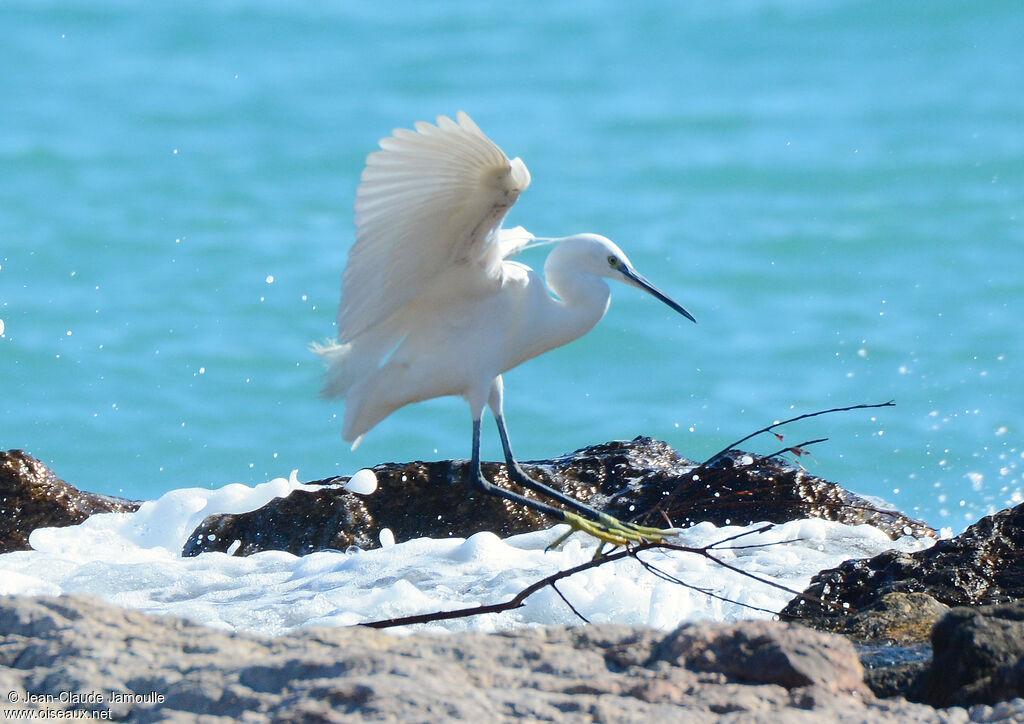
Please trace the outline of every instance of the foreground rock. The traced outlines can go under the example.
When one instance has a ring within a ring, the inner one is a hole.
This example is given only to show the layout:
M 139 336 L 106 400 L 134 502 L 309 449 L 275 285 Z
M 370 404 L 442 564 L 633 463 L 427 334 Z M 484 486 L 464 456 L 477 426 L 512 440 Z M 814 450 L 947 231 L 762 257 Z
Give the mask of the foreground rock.
M 719 525 L 746 525 L 760 521 L 782 522 L 814 516 L 851 524 L 872 524 L 894 538 L 904 535 L 934 536 L 932 528 L 892 510 L 884 510 L 835 484 L 819 479 L 777 458 L 767 459 L 733 450 L 706 466 L 682 458 L 669 444 L 641 436 L 632 441 L 592 446 L 553 460 L 523 464 L 527 472 L 540 481 L 619 518 L 663 526 L 666 519 L 681 527 L 706 520 Z M 464 460 L 380 465 L 374 468 L 379 486 L 377 493 L 363 498 L 340 487 L 347 477 L 314 482 L 325 487 L 315 491 L 297 491 L 249 513 L 210 516 L 192 533 L 182 552 L 189 557 L 205 551 L 232 551 L 241 557 L 272 548 L 300 555 L 323 549 L 343 549 L 353 545 L 366 549 L 378 547 L 380 530 L 388 527 L 399 542 L 419 537 L 466 537 L 486 529 L 504 537 L 549 526 L 551 521 L 534 511 L 495 497 L 466 492 Z M 534 499 L 536 495 L 509 483 L 504 464 L 484 463 L 484 474 L 490 479 Z
M 849 561 L 816 575 L 807 589 L 784 608 L 779 617 L 850 637 L 857 641 L 900 645 L 897 661 L 868 666 L 867 681 L 877 695 L 901 694 L 913 700 L 941 706 L 985 703 L 989 704 L 1024 695 L 1024 507 L 1020 506 L 983 518 L 955 538 L 939 541 L 932 548 L 913 553 L 886 552 L 870 559 Z
M 867 663 L 866 682 L 877 696 L 899 695 L 911 700 L 937 707 L 966 706 L 986 704 L 994 705 L 1024 696 L 1024 602 L 997 606 L 955 608 L 939 620 L 931 632 L 930 644 L 916 660 L 897 662 L 877 668 L 870 668 L 872 659 L 881 649 L 861 659 Z M 917 647 L 900 647 L 889 651 L 914 653 Z
M 112 512 L 129 512 L 137 510 L 139 503 L 125 499 L 84 492 L 57 477 L 55 473 L 43 463 L 21 450 L 0 451 L 0 553 L 29 549 L 28 539 L 32 530 L 42 527 L 63 527 L 81 523 L 92 514 Z
M 82 598 L 62 597 L 58 599 L 0 598 L 0 684 L 12 709 L 74 709 L 138 721 L 189 721 L 203 715 L 238 721 L 556 721 L 819 722 L 827 721 L 894 722 L 1010 721 L 1024 710 L 1015 703 L 996 708 L 938 710 L 900 700 L 877 700 L 863 688 L 856 654 L 845 640 L 796 626 L 764 622 L 685 626 L 671 633 L 614 626 L 531 630 L 505 634 L 419 635 L 400 637 L 368 629 L 315 629 L 273 639 L 221 632 L 176 619 L 143 615 Z
M 941 619 L 932 632 L 933 660 L 924 675 L 916 681 L 911 693 L 916 700 L 936 706 L 991 704 L 1024 695 L 1024 602 L 1006 605 L 955 609 Z
M 955 538 L 939 541 L 931 548 L 913 553 L 887 552 L 870 559 L 848 561 L 835 568 L 817 574 L 803 594 L 789 603 L 780 615 L 786 619 L 800 622 L 818 629 L 844 633 L 863 638 L 881 639 L 902 643 L 927 640 L 933 623 L 950 607 L 1007 603 L 1024 599 L 1024 504 L 983 518 Z M 895 628 L 870 621 L 875 614 L 883 614 L 894 605 L 912 609 L 919 620 L 913 626 L 897 619 Z

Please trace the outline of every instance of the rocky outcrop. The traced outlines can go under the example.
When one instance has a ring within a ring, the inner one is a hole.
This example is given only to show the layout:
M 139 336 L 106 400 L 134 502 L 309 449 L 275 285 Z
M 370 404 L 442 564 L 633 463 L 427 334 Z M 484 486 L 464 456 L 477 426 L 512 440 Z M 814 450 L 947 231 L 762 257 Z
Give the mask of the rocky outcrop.
M 912 644 L 927 641 L 934 625 L 951 608 L 924 593 L 889 592 L 882 595 L 870 607 L 851 612 L 842 632 L 859 641 L 882 641 L 901 645 Z
M 719 525 L 743 525 L 761 521 L 782 522 L 811 516 L 853 524 L 873 524 L 894 538 L 904 535 L 931 536 L 934 530 L 895 511 L 881 509 L 838 485 L 812 476 L 778 458 L 764 458 L 733 450 L 701 466 L 682 457 L 666 443 L 643 437 L 592 446 L 552 460 L 527 463 L 523 467 L 539 481 L 619 518 L 662 526 L 667 519 L 680 527 L 706 520 Z M 495 497 L 469 492 L 464 484 L 466 461 L 384 463 L 373 468 L 378 480 L 378 493 L 364 497 L 342 488 L 347 476 L 313 482 L 320 490 L 300 490 L 249 513 L 209 516 L 193 533 L 182 550 L 186 557 L 213 550 L 243 556 L 263 550 L 284 550 L 300 556 L 317 550 L 378 547 L 381 530 L 390 529 L 398 542 L 419 537 L 467 537 L 486 529 L 503 537 L 547 527 L 552 521 L 530 509 Z M 35 528 L 74 525 L 99 512 L 129 512 L 138 509 L 139 502 L 81 491 L 57 477 L 46 465 L 20 450 L 0 454 L 0 552 L 28 549 L 28 537 Z M 484 463 L 486 477 L 531 498 L 537 495 L 509 483 L 504 464 Z
M 81 491 L 58 477 L 50 468 L 23 450 L 0 451 L 0 553 L 29 549 L 28 538 L 33 529 L 44 527 L 63 527 L 80 523 L 93 514 L 111 512 L 129 512 L 137 510 L 139 503 L 130 500 Z
M 1024 600 L 1024 504 L 981 519 L 957 537 L 939 541 L 931 548 L 913 553 L 887 552 L 870 559 L 847 561 L 836 568 L 817 573 L 804 593 L 790 602 L 780 614 L 786 620 L 798 621 L 818 629 L 905 642 L 927 639 L 931 627 L 923 624 L 905 629 L 906 635 L 895 635 L 891 629 L 866 623 L 868 615 L 893 607 L 893 594 L 899 594 L 904 602 L 916 598 L 916 608 L 933 622 L 944 612 L 942 606 L 975 606 Z
M 956 608 L 945 614 L 931 630 L 928 645 L 877 649 L 861 657 L 866 666 L 866 683 L 877 696 L 902 696 L 910 700 L 938 707 L 993 705 L 1008 701 L 1020 701 L 1024 693 L 1024 601 L 1006 605 Z M 876 666 L 878 657 L 891 656 L 894 651 L 906 660 L 892 660 Z
M 666 443 L 641 437 L 629 442 L 621 441 L 592 446 L 553 460 L 524 463 L 523 468 L 537 480 L 619 518 L 663 526 L 666 519 L 681 527 L 706 520 L 721 525 L 742 525 L 764 521 L 779 522 L 810 517 L 877 526 L 893 538 L 903 535 L 932 536 L 933 529 L 894 511 L 881 509 L 838 485 L 813 476 L 777 458 L 761 458 L 735 450 L 705 466 L 685 459 Z M 419 537 L 467 537 L 486 529 L 503 537 L 549 526 L 551 520 L 518 504 L 470 491 L 464 486 L 465 461 L 442 461 L 380 464 L 373 469 L 378 479 L 378 492 L 363 498 L 340 487 L 348 478 L 333 478 L 312 483 L 325 486 L 319 491 L 297 491 L 249 513 L 211 516 L 196 529 L 184 546 L 183 554 L 191 557 L 205 551 L 229 551 L 241 556 L 269 549 L 283 550 L 300 555 L 327 548 L 342 549 L 354 545 L 365 549 L 377 547 L 381 529 L 389 528 L 398 542 Z M 509 483 L 504 464 L 484 463 L 484 474 L 490 479 L 534 499 L 537 495 Z
M 273 710 L 275 720 L 447 717 L 532 718 L 629 718 L 685 711 L 689 721 L 735 713 L 738 720 L 800 721 L 803 716 L 879 721 L 905 715 L 916 721 L 964 721 L 966 711 L 914 708 L 900 696 L 938 706 L 971 706 L 975 721 L 1024 720 L 1024 606 L 976 607 L 1022 600 L 1024 505 L 981 520 L 958 537 L 915 554 L 889 553 L 822 572 L 782 615 L 876 645 L 859 649 L 866 675 L 845 640 L 798 627 L 763 623 L 686 625 L 670 634 L 613 627 L 519 632 L 503 636 L 413 637 L 402 639 L 351 629 L 302 633 L 272 641 L 220 633 L 171 619 L 157 619 L 76 599 L 0 599 L 0 684 L 27 706 L 53 704 L 35 695 L 56 691 L 105 691 L 111 713 L 145 721 L 208 714 L 259 720 Z M 816 516 L 851 523 L 872 523 L 894 536 L 934 534 L 928 526 L 883 509 L 785 463 L 732 451 L 709 465 L 693 465 L 663 443 L 641 437 L 631 442 L 595 446 L 555 460 L 527 465 L 531 475 L 621 518 L 665 519 L 684 524 L 701 520 L 735 524 Z M 315 491 L 297 491 L 252 513 L 209 517 L 190 539 L 185 554 L 236 547 L 240 556 L 271 548 L 302 554 L 326 548 L 375 547 L 380 529 L 388 526 L 400 540 L 420 536 L 466 536 L 486 527 L 506 536 L 544 526 L 550 522 L 497 498 L 467 496 L 462 483 L 465 462 L 378 465 L 379 493 L 364 498 L 341 488 L 342 478 L 324 480 Z M 93 513 L 136 510 L 136 502 L 79 492 L 25 452 L 0 453 L 0 551 L 24 548 L 34 527 L 77 524 Z M 430 693 L 411 698 L 399 684 L 415 679 Z M 487 475 L 507 485 L 503 465 L 486 464 Z M 521 687 L 531 692 L 527 704 L 510 694 Z M 433 690 L 437 670 L 452 678 Z M 493 657 L 494 670 L 478 662 Z
M 867 683 L 878 696 L 899 695 L 937 706 L 989 704 L 1024 695 L 1024 505 L 985 517 L 955 538 L 939 541 L 931 548 L 913 553 L 886 552 L 870 559 L 852 560 L 816 575 L 807 589 L 784 608 L 779 617 L 822 630 L 844 634 L 857 641 L 898 645 L 881 656 L 899 653 L 893 661 L 874 662 L 875 652 L 864 658 L 868 664 Z
M 926 672 L 911 690 L 913 699 L 938 707 L 965 706 L 976 704 L 992 704 L 1024 695 L 1024 601 L 1006 605 L 955 609 L 942 618 L 931 633 L 933 659 Z
M 900 699 L 878 700 L 863 688 L 854 649 L 843 639 L 797 626 L 767 622 L 688 625 L 670 633 L 618 626 L 536 629 L 499 634 L 424 635 L 399 636 L 363 628 L 314 629 L 272 639 L 222 632 L 173 618 L 149 616 L 81 598 L 0 598 L 0 684 L 6 693 L 5 710 L 71 710 L 131 721 L 193 721 L 200 717 L 221 717 L 218 721 L 276 722 L 449 721 L 683 721 L 692 722 L 745 721 L 819 724 L 824 721 L 891 722 L 1011 721 L 1024 712 L 1024 701 L 989 708 L 937 710 Z
M 869 524 L 882 530 L 893 539 L 906 535 L 918 537 L 936 537 L 934 529 L 895 510 L 882 507 L 836 484 L 810 474 L 802 467 L 794 465 L 780 457 L 763 457 L 737 450 L 731 450 L 700 466 L 688 461 L 684 468 L 671 471 L 652 471 L 641 476 L 643 487 L 653 493 L 638 510 L 648 511 L 640 519 L 653 523 L 664 513 L 676 525 L 682 526 L 708 521 L 721 525 L 744 525 L 764 521 L 777 523 L 806 518 L 820 518 L 850 525 Z M 638 437 L 632 444 L 648 439 Z

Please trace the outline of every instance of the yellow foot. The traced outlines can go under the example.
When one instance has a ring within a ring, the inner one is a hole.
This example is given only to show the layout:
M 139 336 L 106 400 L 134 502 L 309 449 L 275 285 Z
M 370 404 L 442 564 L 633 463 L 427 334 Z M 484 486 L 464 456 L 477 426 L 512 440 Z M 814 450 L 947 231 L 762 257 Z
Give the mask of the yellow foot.
M 584 517 L 574 513 L 566 512 L 564 521 L 570 526 L 571 530 L 552 544 L 549 548 L 556 548 L 576 530 L 582 531 L 604 543 L 608 543 L 616 546 L 623 546 L 629 543 L 660 542 L 667 536 L 673 533 L 669 530 L 637 525 L 620 521 L 616 518 L 606 514 L 601 514 L 596 521 Z

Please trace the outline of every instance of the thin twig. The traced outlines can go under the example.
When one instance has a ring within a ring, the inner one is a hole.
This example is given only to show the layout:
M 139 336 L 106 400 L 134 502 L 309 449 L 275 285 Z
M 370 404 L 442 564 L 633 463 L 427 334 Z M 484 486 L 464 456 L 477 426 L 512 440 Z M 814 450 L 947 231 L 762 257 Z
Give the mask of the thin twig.
M 768 455 L 762 457 L 769 459 L 777 457 L 787 452 L 790 452 L 798 456 L 806 453 L 808 451 L 802 450 L 804 447 L 827 441 L 829 438 L 826 437 L 807 441 L 794 445 L 788 446 Z
M 643 567 L 654 575 L 662 579 L 701 593 L 714 599 L 740 606 L 748 609 L 773 615 L 778 613 L 777 611 L 766 609 L 729 598 L 713 592 L 709 589 L 702 588 L 689 584 L 645 561 L 641 559 L 638 555 L 633 555 L 634 559 L 642 565 Z
M 643 546 L 632 549 L 633 557 L 638 560 L 636 553 L 655 547 L 675 551 L 697 553 L 728 570 L 755 581 L 778 589 L 795 596 L 801 596 L 805 599 L 819 604 L 825 608 L 837 608 L 836 604 L 824 600 L 789 588 L 778 583 L 741 569 L 722 560 L 708 552 L 720 544 L 745 535 L 761 532 L 773 526 L 769 525 L 754 531 L 746 531 L 736 536 L 697 549 L 663 542 L 656 545 Z M 722 599 L 740 605 L 744 604 L 726 599 Z M 730 547 L 722 550 L 734 550 L 739 548 Z M 790 541 L 780 541 L 774 544 L 788 543 Z M 773 610 L 768 613 L 778 613 Z
M 891 400 L 884 403 L 862 404 L 828 409 L 800 415 L 768 425 L 732 443 L 715 454 L 702 463 L 693 467 L 684 477 L 688 480 L 699 480 L 707 484 L 717 476 L 724 472 L 710 466 L 720 458 L 744 442 L 756 436 L 773 430 L 778 427 L 798 421 L 831 413 L 862 409 L 870 409 L 895 406 L 895 402 Z M 648 521 L 654 516 L 668 517 L 668 509 L 677 516 L 686 512 L 687 508 L 676 509 L 673 505 L 687 483 L 681 482 L 672 492 L 647 511 L 636 516 L 635 520 Z M 797 451 L 802 447 L 826 441 L 827 437 L 805 442 L 800 445 L 788 446 L 762 458 L 767 459 L 778 457 L 784 452 L 791 451 L 798 455 Z M 716 497 L 715 503 L 720 504 L 728 501 L 727 497 Z M 756 501 L 757 505 L 769 505 L 770 501 Z M 781 441 L 782 436 L 775 433 Z M 749 501 L 750 505 L 756 502 Z
M 721 545 L 747 536 L 763 533 L 775 527 L 775 523 L 769 523 L 757 529 L 753 530 L 747 530 L 721 540 L 715 542 L 707 546 L 706 549 L 716 548 Z
M 571 610 L 573 613 L 585 623 L 589 624 L 591 622 L 584 615 L 577 610 L 577 609 L 569 600 L 558 588 L 556 584 L 552 581 L 551 587 L 555 592 Z
M 885 403 L 867 404 L 862 404 L 825 410 L 804 414 L 785 420 L 773 424 L 756 431 L 732 443 L 709 458 L 701 466 L 706 466 L 739 445 L 752 438 L 781 426 L 805 419 L 822 415 L 859 409 L 868 409 L 895 406 L 895 402 L 891 400 Z
M 679 585 L 702 594 L 711 596 L 715 595 L 711 589 L 706 588 L 691 584 L 684 581 L 640 558 L 638 554 L 634 553 L 633 558 L 643 567 L 656 577 L 667 582 Z
M 761 577 L 738 568 L 719 559 L 712 555 L 707 554 L 708 558 L 717 564 L 727 569 L 745 576 L 764 584 L 775 588 L 781 590 L 794 596 L 800 596 L 803 592 L 796 591 L 776 582 Z
M 804 542 L 807 539 L 797 538 L 790 539 L 757 544 L 752 544 L 740 546 L 731 546 L 724 548 L 716 548 L 716 550 L 720 550 L 739 551 L 753 549 L 758 549 L 772 546 Z

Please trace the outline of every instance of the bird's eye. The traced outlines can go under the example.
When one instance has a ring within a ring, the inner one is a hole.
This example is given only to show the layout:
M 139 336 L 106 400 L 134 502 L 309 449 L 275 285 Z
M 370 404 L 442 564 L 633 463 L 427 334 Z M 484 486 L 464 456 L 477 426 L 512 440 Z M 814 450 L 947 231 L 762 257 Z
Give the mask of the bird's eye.
M 608 255 L 607 260 L 608 264 L 613 268 L 619 266 L 619 261 L 617 257 L 613 255 Z

